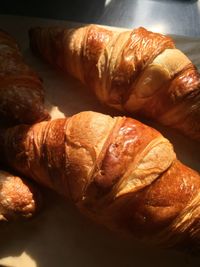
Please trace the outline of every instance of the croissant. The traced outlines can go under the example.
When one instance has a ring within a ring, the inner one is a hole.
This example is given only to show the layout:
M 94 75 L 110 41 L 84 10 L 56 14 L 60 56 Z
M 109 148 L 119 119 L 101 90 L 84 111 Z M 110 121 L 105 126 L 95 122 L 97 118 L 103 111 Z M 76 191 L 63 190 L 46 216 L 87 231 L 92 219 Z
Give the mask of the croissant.
M 150 32 L 143 28 L 125 31 L 115 31 L 94 25 L 89 25 L 83 27 L 71 29 L 67 29 L 63 27 L 32 28 L 29 33 L 30 37 L 30 45 L 33 50 L 50 63 L 65 72 L 67 72 L 74 76 L 89 87 L 96 95 L 101 102 L 125 112 L 132 113 L 147 117 L 155 120 L 167 126 L 175 128 L 194 139 L 200 140 L 200 75 L 195 67 L 186 55 L 176 48 L 172 39 L 161 34 Z
M 6 171 L 0 170 L 0 221 L 13 221 L 18 219 L 29 218 L 33 216 L 38 211 L 41 206 L 41 195 L 39 190 L 36 186 L 31 183 L 24 180 L 17 176 L 11 174 Z
M 44 107 L 44 91 L 43 84 L 41 80 L 38 76 L 24 61 L 17 43 L 14 38 L 4 31 L 0 30 L 0 120 L 10 124 L 11 123 L 17 124 L 18 123 L 31 123 L 45 119 L 47 119 L 49 116 L 47 112 Z
M 200 237 L 200 177 L 197 172 L 185 166 L 177 160 L 171 143 L 156 130 L 133 119 L 125 117 L 112 117 L 99 113 L 85 111 L 68 118 L 63 118 L 37 123 L 33 125 L 21 125 L 1 131 L 0 146 L 2 153 L 2 160 L 6 160 L 7 164 L 19 172 L 52 189 L 72 201 L 83 213 L 99 223 L 113 230 L 167 245 L 175 245 L 189 240 L 198 244 Z

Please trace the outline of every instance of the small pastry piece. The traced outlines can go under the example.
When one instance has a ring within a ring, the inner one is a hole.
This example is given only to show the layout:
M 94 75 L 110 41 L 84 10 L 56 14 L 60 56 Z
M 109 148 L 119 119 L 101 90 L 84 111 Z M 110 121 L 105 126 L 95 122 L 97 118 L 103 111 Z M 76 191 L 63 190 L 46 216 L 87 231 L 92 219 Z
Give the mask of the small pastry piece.
M 17 176 L 11 174 L 6 171 L 0 170 L 0 221 L 8 221 L 8 222 L 31 217 L 38 211 L 41 205 L 41 195 L 37 187 L 31 183 Z

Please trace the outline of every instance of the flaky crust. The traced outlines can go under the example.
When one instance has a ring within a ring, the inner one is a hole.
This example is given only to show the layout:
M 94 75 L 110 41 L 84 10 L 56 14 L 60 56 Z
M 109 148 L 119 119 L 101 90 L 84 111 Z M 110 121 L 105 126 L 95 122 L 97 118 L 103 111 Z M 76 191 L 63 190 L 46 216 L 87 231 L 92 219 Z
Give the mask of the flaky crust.
M 9 124 L 18 123 L 32 123 L 43 120 L 48 118 L 49 116 L 47 112 L 44 107 L 44 91 L 43 84 L 41 80 L 38 76 L 24 61 L 17 43 L 9 34 L 1 30 L 0 31 L 0 119 L 6 121 L 4 122 Z
M 38 188 L 37 188 L 30 183 L 19 177 L 2 170 L 0 170 L 0 221 L 11 221 L 19 219 L 29 218 L 33 216 L 39 209 L 41 205 L 41 196 Z
M 0 146 L 2 153 L 2 159 L 19 172 L 71 199 L 82 212 L 101 224 L 115 230 L 131 233 L 142 238 L 149 238 L 168 245 L 181 242 L 187 238 L 199 242 L 199 203 L 195 199 L 199 196 L 200 182 L 200 177 L 198 173 L 183 165 L 177 160 L 171 143 L 157 131 L 133 119 L 124 117 L 113 117 L 93 112 L 82 112 L 69 118 L 58 119 L 47 122 L 42 122 L 32 126 L 22 125 L 8 129 L 1 133 Z
M 160 34 L 151 32 L 143 28 L 120 32 L 110 30 L 94 25 L 87 26 L 73 29 L 68 29 L 60 27 L 39 28 L 34 28 L 30 30 L 30 44 L 33 50 L 50 63 L 65 72 L 69 72 L 88 86 L 97 96 L 103 103 L 121 110 L 135 113 L 155 119 L 165 125 L 176 128 L 185 134 L 197 140 L 200 140 L 200 76 L 196 68 L 191 62 L 180 50 L 176 49 L 174 43 L 170 38 Z

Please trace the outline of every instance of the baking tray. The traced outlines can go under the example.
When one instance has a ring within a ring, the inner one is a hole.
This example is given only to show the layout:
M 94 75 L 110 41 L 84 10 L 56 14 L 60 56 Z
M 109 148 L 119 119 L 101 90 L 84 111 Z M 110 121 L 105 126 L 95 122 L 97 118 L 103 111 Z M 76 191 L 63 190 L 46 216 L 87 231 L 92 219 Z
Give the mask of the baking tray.
M 28 222 L 2 225 L 0 229 L 0 264 L 12 267 L 85 267 L 98 267 L 102 266 L 106 267 L 111 266 L 119 267 L 140 266 L 184 267 L 189 266 L 200 266 L 200 256 L 188 253 L 145 246 L 138 241 L 131 239 L 126 239 L 108 231 L 100 226 L 94 224 L 80 214 L 71 204 L 67 203 L 60 197 L 48 190 L 44 190 L 45 205 L 43 211 L 33 219 Z M 20 45 L 26 61 L 38 72 L 44 81 L 46 92 L 46 97 L 48 106 L 54 116 L 72 115 L 80 111 L 89 110 L 97 111 L 114 115 L 119 115 L 119 113 L 112 109 L 106 108 L 99 103 L 94 96 L 90 95 L 77 80 L 69 76 L 64 76 L 43 62 L 32 54 L 29 48 L 28 35 L 28 29 L 35 26 L 64 25 L 68 27 L 74 26 L 75 23 L 63 21 L 4 15 L 0 15 L 0 27 L 7 31 L 15 37 Z M 155 124 L 150 121 L 145 121 L 144 122 L 155 127 L 163 133 L 174 144 L 175 150 L 180 160 L 196 170 L 200 171 L 200 145 L 182 136 L 173 130 Z M 188 38 L 181 36 L 172 36 L 176 43 L 177 47 L 187 54 L 194 63 L 200 68 L 200 39 L 196 38 Z

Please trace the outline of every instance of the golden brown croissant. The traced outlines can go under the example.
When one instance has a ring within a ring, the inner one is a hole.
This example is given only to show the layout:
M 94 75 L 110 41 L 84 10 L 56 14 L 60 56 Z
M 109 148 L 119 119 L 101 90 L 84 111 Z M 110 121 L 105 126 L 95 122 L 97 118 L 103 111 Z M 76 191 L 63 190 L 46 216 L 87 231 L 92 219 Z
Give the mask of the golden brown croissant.
M 36 73 L 26 64 L 24 62 L 17 43 L 9 34 L 1 30 L 0 31 L 0 121 L 4 120 L 8 123 L 31 123 L 45 119 L 49 117 L 47 112 L 44 107 L 44 91 L 42 82 Z
M 13 220 L 32 217 L 38 210 L 41 205 L 41 195 L 37 187 L 29 182 L 26 181 L 17 176 L 15 176 L 5 171 L 0 170 L 0 221 L 11 221 Z
M 177 159 L 171 143 L 157 131 L 133 119 L 124 117 L 113 117 L 93 112 L 82 112 L 71 117 L 53 120 L 48 122 L 41 122 L 32 126 L 21 125 L 5 130 L 1 133 L 0 146 L 4 160 L 13 168 L 19 172 L 55 190 L 73 201 L 82 212 L 102 224 L 114 230 L 125 231 L 140 237 L 154 239 L 158 242 L 170 245 L 189 240 L 199 242 L 200 236 L 200 177 L 198 173 L 180 163 Z
M 71 29 L 59 27 L 35 28 L 30 30 L 30 44 L 33 50 L 38 53 L 49 62 L 66 72 L 70 73 L 84 83 L 93 90 L 101 102 L 126 112 L 133 112 L 153 119 L 165 125 L 179 129 L 183 133 L 195 139 L 200 140 L 200 75 L 195 67 L 191 62 L 180 50 L 176 49 L 172 39 L 161 34 L 150 32 L 143 28 L 120 32 L 107 29 L 93 25 Z

